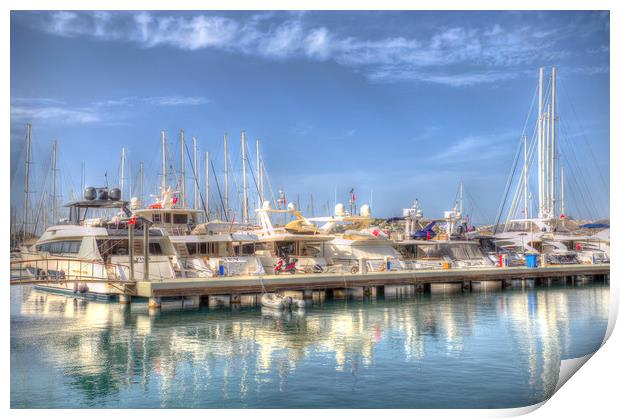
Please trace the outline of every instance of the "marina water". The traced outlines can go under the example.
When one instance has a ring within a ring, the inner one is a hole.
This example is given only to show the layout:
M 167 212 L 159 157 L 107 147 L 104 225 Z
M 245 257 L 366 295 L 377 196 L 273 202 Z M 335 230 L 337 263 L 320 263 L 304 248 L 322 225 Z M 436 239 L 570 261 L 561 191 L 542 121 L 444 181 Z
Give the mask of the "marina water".
M 119 304 L 84 300 L 44 292 L 28 287 L 11 287 L 11 408 L 155 407 L 176 408 L 499 408 L 517 407 L 537 403 L 551 396 L 556 385 L 561 359 L 580 357 L 599 348 L 607 327 L 609 289 L 607 285 L 592 284 L 580 286 L 556 286 L 444 295 L 426 294 L 400 299 L 330 300 L 308 306 L 305 312 L 279 313 L 255 307 L 149 313 L 146 303 Z

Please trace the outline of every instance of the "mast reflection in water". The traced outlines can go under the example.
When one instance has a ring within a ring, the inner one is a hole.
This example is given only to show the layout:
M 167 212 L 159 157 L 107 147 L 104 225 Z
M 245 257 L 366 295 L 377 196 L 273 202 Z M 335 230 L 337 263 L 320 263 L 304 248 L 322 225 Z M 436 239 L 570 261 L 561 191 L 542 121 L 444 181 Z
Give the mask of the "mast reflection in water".
M 310 407 L 391 408 L 458 408 L 515 407 L 533 404 L 551 396 L 557 380 L 561 359 L 579 357 L 596 350 L 602 342 L 607 324 L 609 287 L 593 284 L 577 288 L 560 287 L 440 296 L 422 295 L 401 300 L 335 301 L 311 306 L 304 314 L 270 312 L 256 308 L 209 310 L 149 314 L 145 304 L 122 305 L 87 301 L 40 292 L 28 287 L 11 287 L 11 407 L 242 407 L 289 408 Z

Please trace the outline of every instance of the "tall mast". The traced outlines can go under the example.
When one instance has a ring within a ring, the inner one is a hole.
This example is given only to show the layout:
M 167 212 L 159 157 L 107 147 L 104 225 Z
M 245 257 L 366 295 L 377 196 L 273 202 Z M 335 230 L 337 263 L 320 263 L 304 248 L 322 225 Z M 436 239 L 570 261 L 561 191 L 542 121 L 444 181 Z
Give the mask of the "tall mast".
M 124 176 L 125 160 L 125 149 L 123 146 L 121 154 L 121 179 L 120 183 L 121 195 L 121 200 L 125 199 L 124 198 L 124 182 L 125 174 Z
M 538 191 L 539 199 L 538 197 L 539 206 L 538 217 L 543 218 L 544 202 L 544 194 L 543 182 L 544 176 L 543 153 L 542 122 L 543 124 L 543 70 L 542 66 L 539 70 L 539 84 L 538 91 L 539 89 L 538 112 L 537 136 L 538 148 Z
M 243 222 L 246 223 L 248 222 L 248 204 L 247 187 L 246 164 L 246 157 L 245 136 L 245 132 L 246 131 L 242 130 L 241 144 L 242 150 L 242 164 L 243 186 Z
M 167 170 L 166 159 L 166 145 L 165 130 L 162 130 L 162 185 L 161 190 L 162 194 L 165 192 L 166 188 L 166 174 Z
M 139 196 L 139 201 L 142 202 L 143 200 L 143 196 L 144 188 L 143 190 L 144 182 L 144 163 L 142 162 L 140 162 L 140 172 L 139 179 L 140 183 Z
M 554 66 L 552 69 L 552 85 L 551 108 L 551 154 L 551 188 L 550 192 L 551 196 L 551 217 L 555 216 L 556 199 L 555 190 L 555 162 L 556 158 L 555 149 L 555 141 L 556 129 L 555 125 L 556 97 L 556 69 Z
M 524 139 L 524 197 L 523 195 L 524 201 L 524 218 L 529 218 L 528 197 L 528 158 L 527 137 L 525 134 Z
M 256 165 L 257 179 L 258 199 L 261 204 L 262 204 L 263 199 L 262 198 L 262 187 L 261 176 L 260 153 L 260 141 L 258 138 L 256 141 Z
M 85 162 L 82 162 L 81 179 L 81 194 L 83 194 L 85 187 Z
M 225 216 L 226 220 L 229 220 L 229 190 L 228 167 L 228 154 L 227 139 L 227 135 L 228 134 L 224 133 L 224 165 L 225 187 Z
M 27 124 L 26 150 L 26 156 L 25 177 L 24 200 L 23 230 L 23 240 L 25 241 L 27 237 L 28 212 L 29 190 L 29 172 L 30 158 L 31 136 L 31 124 Z
M 564 185 L 564 168 L 562 167 L 560 168 L 561 182 L 561 214 L 565 215 L 565 204 Z
M 210 152 L 206 151 L 205 158 L 205 209 L 205 213 L 208 219 L 209 209 L 209 176 L 209 153 Z
M 56 194 L 56 160 L 57 142 L 55 139 L 52 146 L 53 150 L 52 151 L 52 219 L 51 221 L 53 225 L 56 221 L 57 215 L 56 213 L 57 211 Z
M 551 162 L 550 143 L 550 103 L 547 103 L 547 108 L 545 124 L 545 144 L 546 148 L 545 177 L 546 184 L 545 182 L 546 209 L 547 217 L 550 217 L 552 212 L 551 210 L 550 177 Z
M 182 207 L 185 208 L 186 206 L 185 182 L 185 148 L 184 129 L 181 129 L 181 187 L 182 203 Z
M 461 180 L 460 185 L 460 191 L 459 208 L 459 212 L 462 216 L 463 212 L 463 183 Z
M 197 150 L 197 146 L 196 137 L 192 137 L 193 146 L 193 150 L 194 172 L 194 209 L 198 209 L 199 208 L 198 201 L 199 201 L 198 196 L 198 171 Z

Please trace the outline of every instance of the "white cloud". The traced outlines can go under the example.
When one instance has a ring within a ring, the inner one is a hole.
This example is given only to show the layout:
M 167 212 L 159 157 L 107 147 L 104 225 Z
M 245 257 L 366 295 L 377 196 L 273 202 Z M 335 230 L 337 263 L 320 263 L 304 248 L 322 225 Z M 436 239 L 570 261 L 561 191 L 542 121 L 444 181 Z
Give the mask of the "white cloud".
M 68 106 L 65 102 L 51 98 L 11 98 L 11 120 L 17 122 L 46 120 L 62 124 L 84 124 L 95 123 L 118 124 L 117 120 L 112 121 L 111 114 L 111 107 L 128 107 L 140 105 L 146 105 L 166 107 L 177 106 L 196 106 L 209 103 L 207 98 L 200 96 L 155 96 L 153 97 L 127 97 L 115 99 L 109 99 L 92 102 L 86 106 L 76 107 Z
M 30 107 L 16 106 L 11 108 L 11 119 L 15 121 L 27 121 L 31 122 L 39 120 L 52 120 L 64 124 L 84 124 L 100 122 L 100 116 L 94 111 L 86 109 L 75 109 L 52 106 L 40 107 Z
M 144 101 L 150 104 L 162 106 L 193 106 L 198 105 L 205 104 L 209 102 L 209 100 L 203 97 L 193 96 L 188 97 L 180 96 L 164 96 L 162 97 L 153 97 L 145 98 Z
M 132 42 L 146 48 L 164 45 L 185 50 L 215 49 L 277 60 L 299 57 L 320 61 L 331 60 L 360 71 L 372 79 L 386 81 L 405 80 L 463 87 L 512 79 L 520 75 L 516 67 L 559 60 L 569 53 L 557 46 L 560 39 L 571 33 L 570 28 L 553 28 L 542 31 L 534 27 L 522 26 L 509 30 L 491 21 L 486 27 L 475 29 L 456 26 L 437 28 L 434 33 L 423 38 L 393 37 L 372 40 L 339 35 L 338 28 L 331 29 L 309 25 L 303 14 L 289 14 L 286 20 L 281 20 L 282 14 L 258 13 L 246 18 L 234 18 L 203 14 L 190 16 L 143 12 L 95 12 L 89 13 L 53 12 L 42 26 L 51 33 L 62 36 L 86 36 L 98 39 Z

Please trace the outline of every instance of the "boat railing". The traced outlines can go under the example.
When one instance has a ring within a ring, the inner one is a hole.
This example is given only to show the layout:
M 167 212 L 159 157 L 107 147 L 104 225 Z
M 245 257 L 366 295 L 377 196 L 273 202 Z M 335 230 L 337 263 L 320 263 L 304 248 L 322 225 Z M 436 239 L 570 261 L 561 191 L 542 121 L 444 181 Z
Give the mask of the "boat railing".
M 11 270 L 10 279 L 11 285 L 26 284 L 51 283 L 92 282 L 130 284 L 136 282 L 129 279 L 129 265 L 114 263 L 106 263 L 94 260 L 87 260 L 63 257 L 52 257 L 48 258 L 37 257 L 25 259 L 15 260 L 10 261 Z

